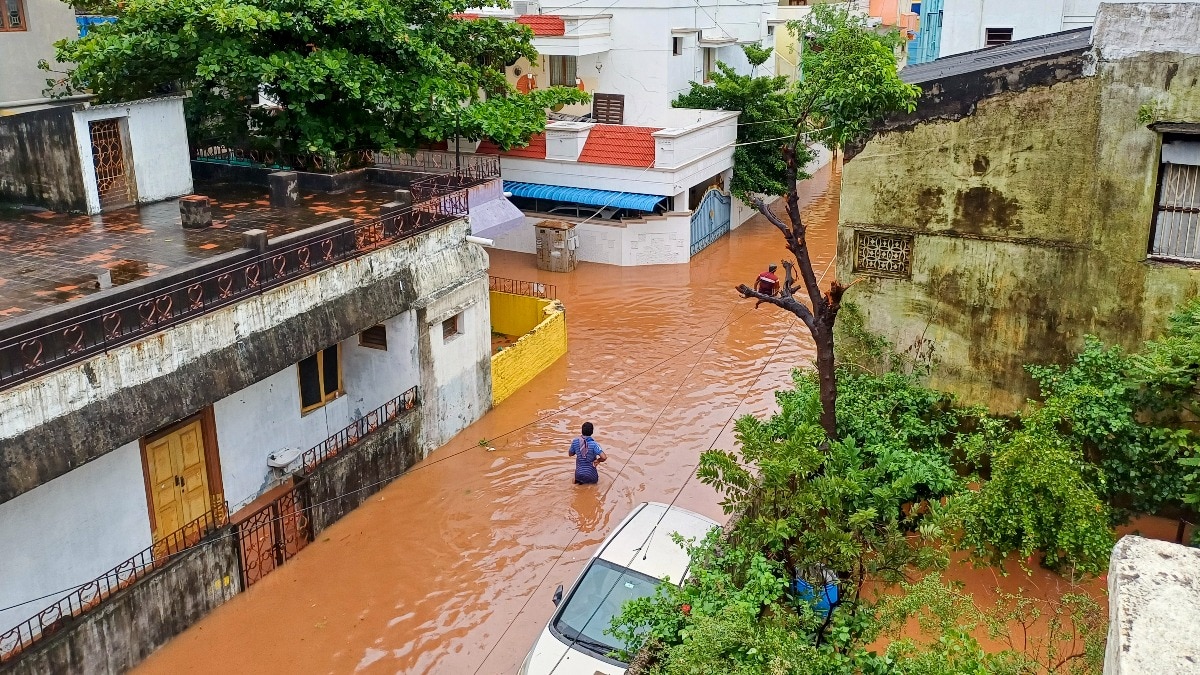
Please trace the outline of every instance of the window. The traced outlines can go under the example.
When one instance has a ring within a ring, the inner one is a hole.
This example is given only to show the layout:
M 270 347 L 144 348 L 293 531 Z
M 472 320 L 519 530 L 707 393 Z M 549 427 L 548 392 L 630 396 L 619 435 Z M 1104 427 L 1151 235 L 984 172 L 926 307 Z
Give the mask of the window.
M 0 31 L 23 31 L 27 30 L 25 11 L 23 5 L 23 0 L 0 0 L 0 6 L 3 10 L 3 16 L 0 16 Z
M 363 331 L 359 336 L 359 346 L 387 351 L 387 337 L 385 325 L 380 324 Z
M 703 55 L 704 60 L 703 65 L 703 82 L 711 82 L 711 75 L 716 69 L 716 48 L 703 48 Z
M 338 345 L 334 345 L 305 359 L 298 364 L 298 370 L 302 413 L 306 413 L 321 407 L 341 395 L 340 350 Z
M 861 231 L 856 233 L 854 271 L 871 275 L 904 278 L 911 278 L 912 237 L 905 235 Z
M 683 51 L 683 37 L 672 37 L 672 54 L 676 56 L 682 55 Z
M 575 56 L 555 56 L 553 55 L 548 57 L 549 61 L 550 81 L 550 86 L 561 86 L 576 87 L 576 67 L 577 61 Z
M 1200 151 L 1200 141 L 1188 141 L 1167 137 L 1163 143 L 1158 192 L 1149 253 L 1153 256 L 1200 261 Z
M 985 47 L 997 46 L 1011 42 L 1013 38 L 1013 28 L 987 28 L 985 31 Z
M 442 330 L 443 340 L 447 340 L 459 334 L 460 334 L 460 319 L 463 313 L 459 313 L 447 319 L 442 322 Z
M 788 6 L 809 6 L 809 0 L 788 0 Z
M 775 31 L 775 26 L 773 25 L 768 25 L 767 28 L 767 35 L 769 36 L 773 36 Z
M 597 123 L 623 125 L 624 94 L 614 94 L 594 93 L 593 98 L 593 118 Z

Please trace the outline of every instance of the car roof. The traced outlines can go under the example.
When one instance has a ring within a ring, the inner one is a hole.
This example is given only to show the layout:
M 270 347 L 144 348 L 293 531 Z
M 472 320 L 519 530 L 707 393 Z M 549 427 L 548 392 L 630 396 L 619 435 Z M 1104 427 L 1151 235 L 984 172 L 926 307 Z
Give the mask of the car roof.
M 596 556 L 609 562 L 632 569 L 657 579 L 668 577 L 677 583 L 685 576 L 690 562 L 687 551 L 673 541 L 672 534 L 678 532 L 686 539 L 701 539 L 712 527 L 719 527 L 718 523 L 706 517 L 684 509 L 659 503 L 643 503 L 630 514 L 607 539 Z

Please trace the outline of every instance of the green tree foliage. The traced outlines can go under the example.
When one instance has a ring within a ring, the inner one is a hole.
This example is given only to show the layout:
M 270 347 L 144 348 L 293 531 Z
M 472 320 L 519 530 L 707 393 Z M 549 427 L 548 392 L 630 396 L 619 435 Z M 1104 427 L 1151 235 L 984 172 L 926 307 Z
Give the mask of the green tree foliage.
M 455 128 L 455 109 L 462 106 L 458 122 L 464 136 L 493 138 L 502 148 L 522 143 L 545 126 L 545 109 L 553 104 L 586 101 L 585 93 L 557 87 L 520 96 L 505 82 L 504 65 L 520 57 L 536 58 L 527 26 L 490 19 L 463 21 L 451 16 L 466 9 L 467 0 L 125 0 L 109 3 L 108 11 L 120 17 L 116 23 L 93 27 L 85 38 L 57 43 L 57 61 L 76 65 L 62 79 L 50 82 L 68 92 L 89 89 L 103 102 L 138 99 L 172 88 L 186 89 L 189 127 L 195 138 L 234 141 L 253 135 L 277 141 L 285 151 L 320 152 L 349 149 L 410 148 L 449 137 Z M 257 107 L 259 91 L 279 102 L 279 110 Z M 498 5 L 500 0 L 474 1 L 470 4 Z
M 874 123 L 886 115 L 898 111 L 913 112 L 921 89 L 900 80 L 895 49 L 901 39 L 897 31 L 880 34 L 866 26 L 866 17 L 852 12 L 844 5 L 823 4 L 816 6 L 805 20 L 789 22 L 788 29 L 803 39 L 801 63 L 802 77 L 797 89 L 796 102 L 801 133 L 832 148 L 839 148 L 868 136 Z
M 735 168 L 730 192 L 747 203 L 753 193 L 779 195 L 787 192 L 786 177 L 787 167 L 778 148 L 795 133 L 789 103 L 792 93 L 787 77 L 739 75 L 725 63 L 718 62 L 716 72 L 711 73 L 711 84 L 691 83 L 691 89 L 673 100 L 672 107 L 739 111 L 737 143 L 734 153 Z M 749 57 L 761 57 L 764 62 L 771 52 L 748 45 L 743 47 Z M 751 49 L 766 53 L 754 54 Z
M 691 579 L 686 584 L 661 583 L 655 596 L 629 603 L 611 630 L 632 652 L 649 639 L 657 646 L 656 674 L 835 674 L 868 673 L 910 675 L 1067 673 L 1072 665 L 1094 673 L 1104 630 L 1103 610 L 1086 598 L 1069 598 L 1056 604 L 1037 603 L 1019 595 L 1003 596 L 999 606 L 983 611 L 958 587 L 944 583 L 936 571 L 948 562 L 937 538 L 944 530 L 925 521 L 944 520 L 939 500 L 962 494 L 968 487 L 953 468 L 958 450 L 980 434 L 976 410 L 957 410 L 948 396 L 922 388 L 912 376 L 893 371 L 879 375 L 840 369 L 839 440 L 829 441 L 820 424 L 819 385 L 810 374 L 796 373 L 794 389 L 776 393 L 780 411 L 766 421 L 744 416 L 735 426 L 740 452 L 713 451 L 703 454 L 697 475 L 720 492 L 726 512 L 743 514 L 727 538 L 716 531 L 692 547 Z M 839 589 L 832 614 L 819 611 L 792 584 L 797 577 L 818 588 L 831 579 Z M 976 639 L 977 634 L 1007 635 L 1013 629 L 1012 649 L 989 653 Z M 1053 628 L 1045 638 L 1025 635 L 1041 618 Z M 916 617 L 924 630 L 919 637 L 900 632 Z M 871 648 L 888 639 L 886 651 Z
M 816 363 L 822 411 L 820 424 L 829 438 L 838 438 L 836 367 L 834 349 L 834 327 L 847 285 L 835 279 L 824 289 L 814 271 L 806 237 L 807 229 L 800 212 L 797 182 L 812 155 L 809 144 L 817 141 L 836 151 L 850 141 L 864 137 L 879 118 L 892 111 L 914 110 L 919 90 L 899 79 L 894 48 L 896 36 L 880 36 L 865 25 L 865 19 L 844 8 L 818 4 L 803 23 L 789 23 L 789 29 L 805 37 L 805 52 L 802 58 L 802 77 L 789 104 L 792 110 L 792 137 L 781 150 L 785 167 L 783 184 L 786 188 L 786 222 L 759 197 L 752 200 L 757 210 L 783 234 L 787 248 L 796 262 L 783 261 L 784 279 L 779 295 L 771 296 L 742 284 L 735 289 L 744 296 L 781 307 L 800 319 L 812 335 L 817 351 Z M 762 143 L 759 152 L 771 153 L 770 143 Z M 749 192 L 762 192 L 750 186 Z

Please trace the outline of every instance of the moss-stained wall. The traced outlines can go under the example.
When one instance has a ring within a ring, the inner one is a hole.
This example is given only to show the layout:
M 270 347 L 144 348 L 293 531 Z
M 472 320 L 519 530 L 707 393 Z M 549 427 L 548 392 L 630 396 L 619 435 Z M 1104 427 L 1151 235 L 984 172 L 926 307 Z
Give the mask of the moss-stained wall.
M 1037 391 L 1022 366 L 1027 363 L 1061 363 L 1069 359 L 1087 333 L 1130 348 L 1159 330 L 1166 315 L 1181 299 L 1198 294 L 1200 269 L 1146 260 L 1159 162 L 1159 135 L 1137 121 L 1139 106 L 1157 96 L 1163 101 L 1164 119 L 1200 123 L 1200 55 L 1141 51 L 1106 59 L 1105 40 L 1154 40 L 1154 17 L 1147 18 L 1141 31 L 1130 32 L 1146 5 L 1119 5 L 1125 12 L 1119 39 L 1098 23 L 1092 53 L 1074 55 L 1074 67 L 1055 56 L 1053 72 L 1028 61 L 1019 72 L 970 74 L 979 80 L 1006 83 L 955 115 L 945 115 L 947 88 L 936 82 L 922 84 L 926 92 L 915 115 L 886 129 L 867 142 L 844 168 L 838 262 L 841 279 L 854 278 L 856 232 L 866 230 L 913 235 L 912 279 L 865 278 L 847 296 L 865 310 L 869 327 L 884 334 L 904 348 L 922 338 L 933 341 L 937 363 L 932 384 L 1001 410 L 1015 410 Z M 1041 72 L 1040 80 L 1020 87 L 1021 79 Z

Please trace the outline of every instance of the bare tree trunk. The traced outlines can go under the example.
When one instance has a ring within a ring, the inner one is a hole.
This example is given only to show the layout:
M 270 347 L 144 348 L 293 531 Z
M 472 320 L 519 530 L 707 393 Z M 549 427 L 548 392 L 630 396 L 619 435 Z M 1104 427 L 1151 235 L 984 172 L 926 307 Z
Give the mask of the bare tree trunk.
M 754 205 L 784 236 L 787 248 L 796 262 L 782 260 L 785 276 L 779 295 L 773 296 L 764 294 L 743 284 L 736 288 L 742 296 L 778 306 L 796 315 L 805 324 L 814 340 L 817 352 L 816 367 L 818 374 L 822 408 L 821 425 L 829 438 L 837 439 L 836 408 L 837 389 L 836 381 L 833 328 L 839 311 L 841 298 L 847 287 L 835 280 L 831 282 L 827 294 L 821 291 L 820 280 L 816 277 L 806 239 L 806 229 L 800 212 L 796 178 L 798 173 L 796 149 L 794 144 L 784 149 L 784 156 L 787 163 L 789 191 L 785 202 L 789 222 L 785 223 L 760 199 L 754 199 Z M 794 276 L 799 271 L 799 284 Z M 803 295 L 797 296 L 797 291 L 803 291 Z
M 818 328 L 811 332 L 817 349 L 816 367 L 819 380 L 819 393 L 822 406 L 821 425 L 830 438 L 837 438 L 837 425 L 835 408 L 837 396 L 837 387 L 835 367 L 833 326 L 823 326 L 818 321 Z

